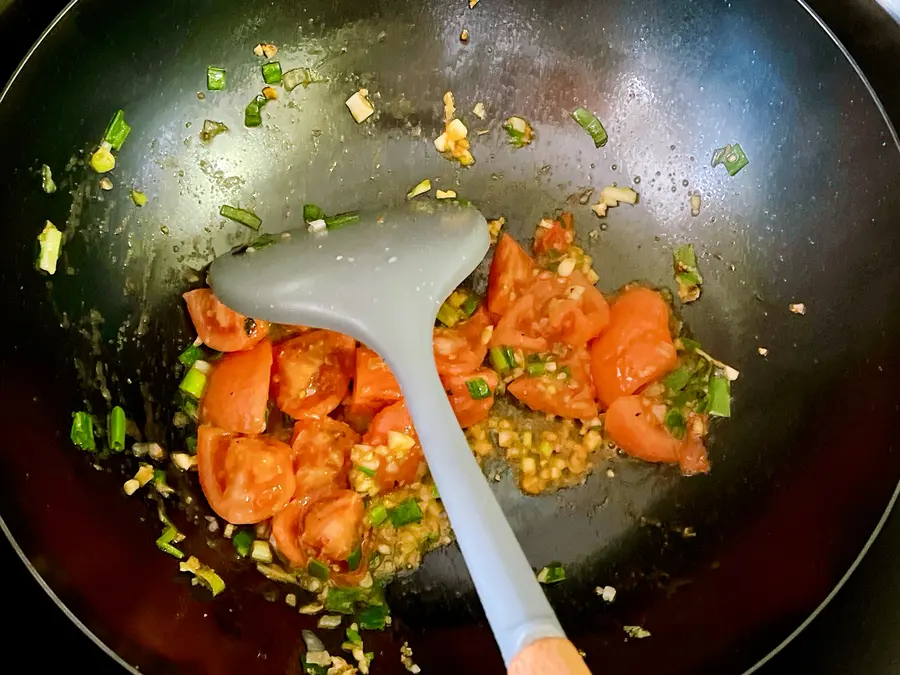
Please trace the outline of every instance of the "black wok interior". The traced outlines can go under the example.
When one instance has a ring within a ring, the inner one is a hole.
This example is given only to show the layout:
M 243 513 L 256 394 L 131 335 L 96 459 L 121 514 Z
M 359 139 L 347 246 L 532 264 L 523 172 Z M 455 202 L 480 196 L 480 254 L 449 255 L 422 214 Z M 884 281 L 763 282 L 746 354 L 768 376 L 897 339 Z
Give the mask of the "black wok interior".
M 0 272 L 6 316 L 16 317 L 0 361 L 0 396 L 12 422 L 0 458 L 0 515 L 25 555 L 72 612 L 124 661 L 150 673 L 296 672 L 303 618 L 272 597 L 273 586 L 233 562 L 226 546 L 206 549 L 203 527 L 194 528 L 191 544 L 225 574 L 230 592 L 213 603 L 192 589 L 152 543 L 159 530 L 149 505 L 119 494 L 126 467 L 115 461 L 98 470 L 67 442 L 69 412 L 85 404 L 105 411 L 97 373 L 150 436 L 176 442 L 169 430 L 175 356 L 189 335 L 176 294 L 186 286 L 185 273 L 250 236 L 216 216 L 220 202 L 251 203 L 271 232 L 281 230 L 309 200 L 335 211 L 401 199 L 408 188 L 427 175 L 459 190 L 491 215 L 504 214 L 520 239 L 579 188 L 640 179 L 641 208 L 617 210 L 597 240 L 586 235 L 599 224 L 583 205 L 572 208 L 607 292 L 634 278 L 669 284 L 671 246 L 691 240 L 701 253 L 707 281 L 703 300 L 684 314 L 707 348 L 741 370 L 731 420 L 715 428 L 712 475 L 687 480 L 668 469 L 620 460 L 594 473 L 585 487 L 539 498 L 524 498 L 507 475 L 495 489 L 535 567 L 562 559 L 572 578 L 548 591 L 566 629 L 596 673 L 619 667 L 657 673 L 743 672 L 776 647 L 820 604 L 858 556 L 895 493 L 900 467 L 895 451 L 898 303 L 896 221 L 900 159 L 891 129 L 848 59 L 802 6 L 773 1 L 743 8 L 710 2 L 614 3 L 516 3 L 486 0 L 472 11 L 463 3 L 371 3 L 163 2 L 114 13 L 104 0 L 81 0 L 53 27 L 0 100 L 0 145 L 7 150 L 0 203 L 8 224 Z M 421 572 L 391 587 L 395 629 L 376 640 L 375 672 L 400 672 L 398 646 L 408 639 L 425 673 L 500 672 L 501 664 L 457 551 L 433 553 Z M 272 111 L 267 130 L 244 130 L 239 119 L 259 80 L 250 48 L 262 39 L 278 43 L 285 66 L 322 64 L 330 84 L 296 91 Z M 428 147 L 440 126 L 440 96 L 451 88 L 465 107 L 484 100 L 494 131 L 475 143 L 476 166 L 459 174 Z M 115 191 L 102 194 L 89 170 L 62 168 L 97 141 L 112 110 L 124 107 L 135 130 L 119 157 Z M 34 238 L 47 218 L 70 231 L 60 272 L 50 281 L 33 270 Z M 611 144 L 596 152 L 563 113 L 578 103 L 594 108 L 608 124 Z M 362 84 L 381 94 L 378 119 L 358 128 L 347 115 L 342 100 Z M 533 121 L 540 137 L 533 147 L 512 153 L 496 127 L 513 112 Z M 739 139 L 752 161 L 735 179 L 708 167 L 710 149 Z M 224 95 L 197 99 L 208 62 L 228 67 L 233 83 Z M 206 148 L 196 137 L 204 117 L 225 120 L 234 132 Z M 34 171 L 46 162 L 63 178 L 58 194 L 45 196 Z M 654 633 L 650 640 L 624 642 L 622 624 L 642 624 Z M 126 195 L 132 183 L 146 189 L 151 203 L 138 213 Z M 697 188 L 705 197 L 701 217 L 690 218 L 686 192 Z M 604 606 L 592 589 L 609 583 L 618 589 L 617 603 Z M 791 315 L 788 303 L 805 302 L 806 316 Z M 455 37 L 463 26 L 474 36 L 467 46 Z

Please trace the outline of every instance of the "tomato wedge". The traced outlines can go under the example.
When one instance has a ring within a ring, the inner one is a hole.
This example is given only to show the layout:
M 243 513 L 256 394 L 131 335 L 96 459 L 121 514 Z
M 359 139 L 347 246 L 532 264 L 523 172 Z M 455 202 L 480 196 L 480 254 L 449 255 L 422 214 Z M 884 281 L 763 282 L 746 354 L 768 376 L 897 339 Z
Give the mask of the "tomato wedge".
M 361 345 L 356 351 L 356 366 L 352 396 L 348 412 L 354 416 L 373 415 L 386 406 L 400 400 L 402 395 L 399 385 L 385 361 L 374 351 Z
M 433 339 L 435 362 L 440 376 L 449 376 L 473 371 L 481 366 L 487 354 L 488 347 L 484 331 L 491 325 L 489 315 L 483 307 L 479 307 L 471 317 L 452 328 L 439 327 L 434 330 Z
M 218 351 L 229 352 L 250 349 L 269 334 L 269 326 L 267 322 L 248 318 L 232 310 L 219 301 L 210 289 L 205 288 L 187 292 L 183 295 L 193 324 L 200 340 L 209 347 Z
M 658 292 L 641 286 L 632 286 L 623 291 L 614 301 L 610 310 L 610 323 L 607 329 L 591 346 L 592 374 L 599 401 L 607 408 L 618 398 L 634 393 L 647 384 L 658 379 L 677 365 L 677 354 L 671 337 L 669 325 L 670 313 L 669 306 Z
M 266 430 L 266 417 L 273 352 L 271 342 L 264 340 L 249 350 L 225 354 L 215 363 L 207 378 L 207 383 L 200 405 L 200 420 L 230 433 L 259 434 Z
M 534 261 L 522 247 L 508 234 L 503 234 L 498 242 L 490 269 L 487 296 L 487 305 L 491 315 L 496 318 L 504 313 L 532 280 L 535 267 Z
M 275 350 L 275 368 L 272 382 L 276 401 L 280 410 L 296 418 L 308 415 L 325 416 L 338 407 L 348 390 L 355 364 L 356 341 L 352 338 L 332 331 L 315 330 L 278 344 Z
M 598 412 L 589 368 L 590 358 L 585 348 L 571 350 L 568 356 L 557 360 L 557 371 L 536 377 L 526 376 L 520 377 L 508 385 L 507 390 L 519 400 L 531 409 L 567 418 L 590 419 L 597 416 Z M 568 377 L 560 378 L 565 373 L 564 368 L 568 369 Z
M 295 500 L 272 518 L 272 533 L 277 549 L 293 568 L 306 568 L 311 558 L 329 566 L 330 579 L 341 585 L 357 585 L 367 573 L 370 551 L 366 539 L 365 508 L 362 497 L 356 492 L 349 490 L 330 490 L 319 494 L 309 501 Z M 347 561 L 355 551 L 360 546 L 361 558 L 355 570 L 351 570 Z
M 552 252 L 561 255 L 566 253 L 574 241 L 574 220 L 572 214 L 564 211 L 557 220 L 543 219 L 536 229 L 532 249 L 535 256 L 544 256 Z
M 285 444 L 265 436 L 246 437 L 232 435 L 211 425 L 204 424 L 199 427 L 197 448 L 199 476 L 202 490 L 212 509 L 226 521 L 236 524 L 254 524 L 272 517 L 289 503 L 295 491 L 295 482 L 291 459 L 291 449 Z
M 376 468 L 372 468 L 375 472 L 375 480 L 381 491 L 385 491 L 414 482 L 418 479 L 424 463 L 424 459 L 412 421 L 405 403 L 403 400 L 385 408 L 374 417 L 368 430 L 361 440 L 363 444 L 371 446 L 384 446 L 384 453 L 375 453 Z M 388 448 L 388 431 L 396 431 L 404 434 L 415 440 L 415 444 L 410 450 Z
M 683 440 L 676 439 L 666 428 L 663 421 L 666 413 L 666 406 L 658 401 L 639 395 L 618 397 L 606 411 L 605 426 L 610 438 L 629 455 L 650 462 L 680 463 L 685 474 L 706 473 L 709 469 L 707 454 L 701 435 L 694 430 L 694 425 L 688 422 L 688 432 Z
M 561 277 L 549 271 L 541 272 L 501 318 L 492 334 L 491 346 L 509 346 L 521 349 L 526 353 L 550 351 L 557 344 L 580 348 L 599 335 L 609 323 L 610 310 L 601 292 L 593 286 L 581 272 L 576 270 L 567 277 Z
M 468 374 L 462 375 L 455 375 L 442 379 L 452 407 L 459 423 L 462 428 L 467 428 L 487 418 L 494 401 L 494 392 L 499 382 L 499 378 L 496 372 L 490 369 L 483 368 Z M 474 399 L 469 387 L 469 381 L 482 379 L 489 390 L 489 395 L 480 399 Z
M 346 424 L 326 416 L 322 418 L 316 417 L 302 417 L 295 423 L 291 442 L 292 456 L 296 484 L 294 499 L 299 500 L 305 499 L 326 489 L 347 487 L 348 459 L 350 450 L 359 440 L 359 435 Z

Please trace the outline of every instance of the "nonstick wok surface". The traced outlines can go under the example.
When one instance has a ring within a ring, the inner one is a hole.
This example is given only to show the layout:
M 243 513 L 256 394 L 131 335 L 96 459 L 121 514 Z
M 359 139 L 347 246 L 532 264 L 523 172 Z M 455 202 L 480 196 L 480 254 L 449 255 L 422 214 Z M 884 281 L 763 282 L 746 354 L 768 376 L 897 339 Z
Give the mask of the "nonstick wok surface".
M 735 389 L 735 416 L 715 430 L 711 476 L 685 479 L 668 469 L 623 460 L 600 468 L 584 487 L 534 499 L 521 496 L 507 475 L 494 487 L 535 567 L 562 559 L 571 578 L 548 592 L 568 632 L 596 671 L 621 667 L 657 673 L 742 672 L 769 653 L 819 605 L 857 557 L 895 493 L 900 464 L 893 451 L 898 327 L 895 220 L 900 160 L 891 128 L 847 58 L 802 6 L 773 2 L 743 8 L 711 3 L 541 3 L 373 3 L 156 3 L 127 10 L 102 0 L 83 0 L 70 8 L 33 52 L 0 103 L 6 231 L 0 279 L 9 327 L 0 364 L 0 394 L 9 420 L 1 457 L 0 514 L 24 554 L 73 613 L 126 662 L 150 673 L 296 672 L 302 620 L 281 601 L 267 602 L 268 583 L 212 557 L 199 527 L 192 542 L 229 578 L 229 593 L 211 603 L 190 588 L 153 544 L 159 528 L 148 505 L 121 497 L 122 467 L 98 471 L 67 443 L 69 413 L 88 400 L 102 410 L 97 371 L 149 434 L 164 434 L 175 386 L 173 359 L 189 335 L 178 299 L 188 265 L 196 268 L 250 235 L 216 216 L 219 203 L 239 201 L 260 213 L 269 232 L 294 223 L 305 200 L 335 211 L 398 200 L 424 176 L 458 190 L 527 239 L 535 222 L 584 187 L 640 179 L 641 207 L 616 210 L 597 239 L 586 236 L 599 225 L 584 205 L 571 205 L 607 292 L 634 278 L 669 285 L 671 246 L 690 240 L 703 255 L 704 298 L 684 314 L 706 348 L 743 371 Z M 376 645 L 376 672 L 402 672 L 397 652 L 407 639 L 425 673 L 500 672 L 501 664 L 457 551 L 434 553 L 419 573 L 391 587 L 397 626 Z M 317 64 L 332 82 L 296 91 L 268 110 L 267 129 L 245 130 L 242 108 L 260 86 L 253 44 L 275 41 L 285 67 Z M 430 149 L 441 122 L 440 96 L 451 88 L 462 111 L 484 100 L 493 132 L 475 141 L 476 166 L 460 174 Z M 113 177 L 117 190 L 102 194 L 90 172 L 62 170 L 74 152 L 95 144 L 113 110 L 122 107 L 134 128 Z M 34 239 L 47 217 L 71 232 L 61 271 L 49 282 L 33 270 Z M 564 112 L 578 104 L 595 109 L 610 131 L 610 144 L 597 151 Z M 711 148 L 741 141 L 752 163 L 734 179 L 707 166 Z M 510 113 L 534 122 L 539 139 L 527 150 L 511 152 L 497 126 Z M 360 85 L 379 93 L 377 118 L 357 128 L 342 103 Z M 208 63 L 229 68 L 229 91 L 198 100 Z M 44 195 L 34 172 L 44 162 L 69 179 L 55 196 Z M 204 118 L 221 119 L 233 130 L 206 148 L 196 138 Z M 126 194 L 132 184 L 145 188 L 151 203 L 136 212 Z M 607 583 L 618 588 L 617 602 L 607 607 L 592 590 Z M 625 624 L 644 625 L 653 637 L 624 642 Z M 689 215 L 688 190 L 704 195 L 700 218 Z M 801 300 L 807 315 L 792 316 L 786 306 Z M 467 46 L 457 40 L 462 27 L 473 36 Z

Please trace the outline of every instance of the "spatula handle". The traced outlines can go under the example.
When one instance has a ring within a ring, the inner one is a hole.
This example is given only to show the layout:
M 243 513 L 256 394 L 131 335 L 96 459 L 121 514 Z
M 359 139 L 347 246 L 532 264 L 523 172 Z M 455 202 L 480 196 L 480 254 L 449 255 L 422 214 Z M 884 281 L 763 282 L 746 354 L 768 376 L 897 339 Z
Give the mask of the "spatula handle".
M 427 336 L 403 336 L 404 345 L 394 344 L 382 353 L 397 376 L 429 465 L 480 599 L 506 664 L 510 666 L 521 652 L 524 663 L 550 663 L 550 653 L 547 646 L 539 646 L 549 638 L 556 638 L 549 645 L 568 644 L 557 619 L 505 516 L 494 497 L 461 429 L 436 371 L 429 327 Z M 568 660 L 559 660 L 560 665 L 580 663 L 577 652 L 558 648 L 558 652 Z M 546 673 L 586 673 L 582 662 L 580 670 L 553 670 Z M 539 672 L 522 669 L 522 673 Z
M 565 638 L 544 638 L 533 643 L 523 649 L 514 657 L 508 668 L 507 675 L 591 675 L 582 658 L 573 644 Z

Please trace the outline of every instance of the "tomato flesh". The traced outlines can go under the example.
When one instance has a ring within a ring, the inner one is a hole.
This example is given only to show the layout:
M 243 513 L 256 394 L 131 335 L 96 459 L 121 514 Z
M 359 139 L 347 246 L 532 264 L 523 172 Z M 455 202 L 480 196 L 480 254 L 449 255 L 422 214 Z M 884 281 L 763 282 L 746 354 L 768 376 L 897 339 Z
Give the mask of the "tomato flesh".
M 412 421 L 405 403 L 402 399 L 401 401 L 385 408 L 376 415 L 362 440 L 363 444 L 374 446 L 387 446 L 389 430 L 399 432 L 412 438 L 416 443 L 412 449 L 392 451 L 388 448 L 385 455 L 376 455 L 379 466 L 375 470 L 375 482 L 383 492 L 414 482 L 419 478 L 424 459 Z
M 486 419 L 494 402 L 494 392 L 499 382 L 498 374 L 491 369 L 483 368 L 468 374 L 462 375 L 454 375 L 443 379 L 443 383 L 460 426 L 465 429 Z M 482 399 L 474 399 L 469 389 L 469 381 L 477 378 L 484 380 L 490 391 L 490 395 Z
M 234 524 L 254 524 L 272 517 L 288 504 L 296 490 L 290 446 L 265 436 L 248 437 L 232 435 L 207 423 L 198 428 L 198 470 L 202 490 L 212 509 L 225 520 Z
M 435 329 L 433 335 L 433 346 L 436 365 L 440 376 L 450 376 L 461 373 L 470 372 L 480 367 L 487 355 L 488 347 L 484 332 L 491 324 L 489 315 L 483 307 L 479 307 L 471 317 L 452 328 L 440 327 Z
M 572 349 L 567 356 L 557 359 L 557 370 L 551 373 L 547 372 L 537 377 L 527 376 L 520 377 L 509 384 L 506 389 L 520 401 L 533 410 L 568 418 L 583 419 L 593 419 L 598 413 L 589 367 L 590 358 L 586 349 Z M 569 372 L 569 377 L 562 377 L 565 367 Z
M 313 495 L 331 488 L 343 488 L 348 486 L 348 459 L 350 450 L 359 440 L 359 435 L 346 424 L 328 417 L 304 417 L 295 422 L 291 444 L 293 465 L 296 485 L 294 499 L 300 500 L 307 499 Z
M 266 430 L 266 413 L 269 395 L 269 386 L 273 355 L 272 344 L 267 340 L 263 340 L 250 350 L 228 353 L 215 362 L 207 378 L 207 383 L 201 401 L 199 414 L 201 422 L 207 423 L 231 433 L 260 434 Z
M 574 224 L 572 214 L 564 211 L 557 220 L 549 221 L 550 227 L 544 227 L 545 221 L 536 228 L 532 250 L 536 256 L 545 256 L 552 253 L 558 256 L 566 253 L 574 241 Z
M 677 354 L 671 337 L 669 325 L 670 313 L 669 306 L 658 292 L 644 287 L 632 286 L 621 293 L 610 308 L 610 323 L 605 332 L 591 344 L 591 366 L 593 378 L 599 401 L 606 407 L 610 406 L 617 398 L 635 393 L 645 385 L 658 379 L 677 366 Z
M 496 318 L 503 314 L 520 294 L 521 290 L 531 282 L 535 268 L 534 262 L 525 250 L 509 234 L 503 234 L 498 242 L 490 269 L 487 296 L 487 304 L 490 314 Z
M 383 408 L 400 400 L 402 395 L 399 385 L 387 364 L 376 352 L 361 345 L 356 351 L 356 366 L 349 412 L 352 416 L 372 416 Z
M 228 352 L 250 349 L 269 334 L 269 326 L 267 322 L 248 318 L 232 310 L 219 301 L 210 289 L 205 288 L 187 292 L 183 295 L 193 324 L 199 338 L 206 346 L 219 351 Z
M 356 343 L 354 339 L 332 331 L 315 330 L 277 344 L 274 356 L 274 375 L 272 381 L 276 401 L 280 410 L 296 418 L 308 415 L 324 416 L 332 412 L 341 402 L 348 391 L 355 364 Z

